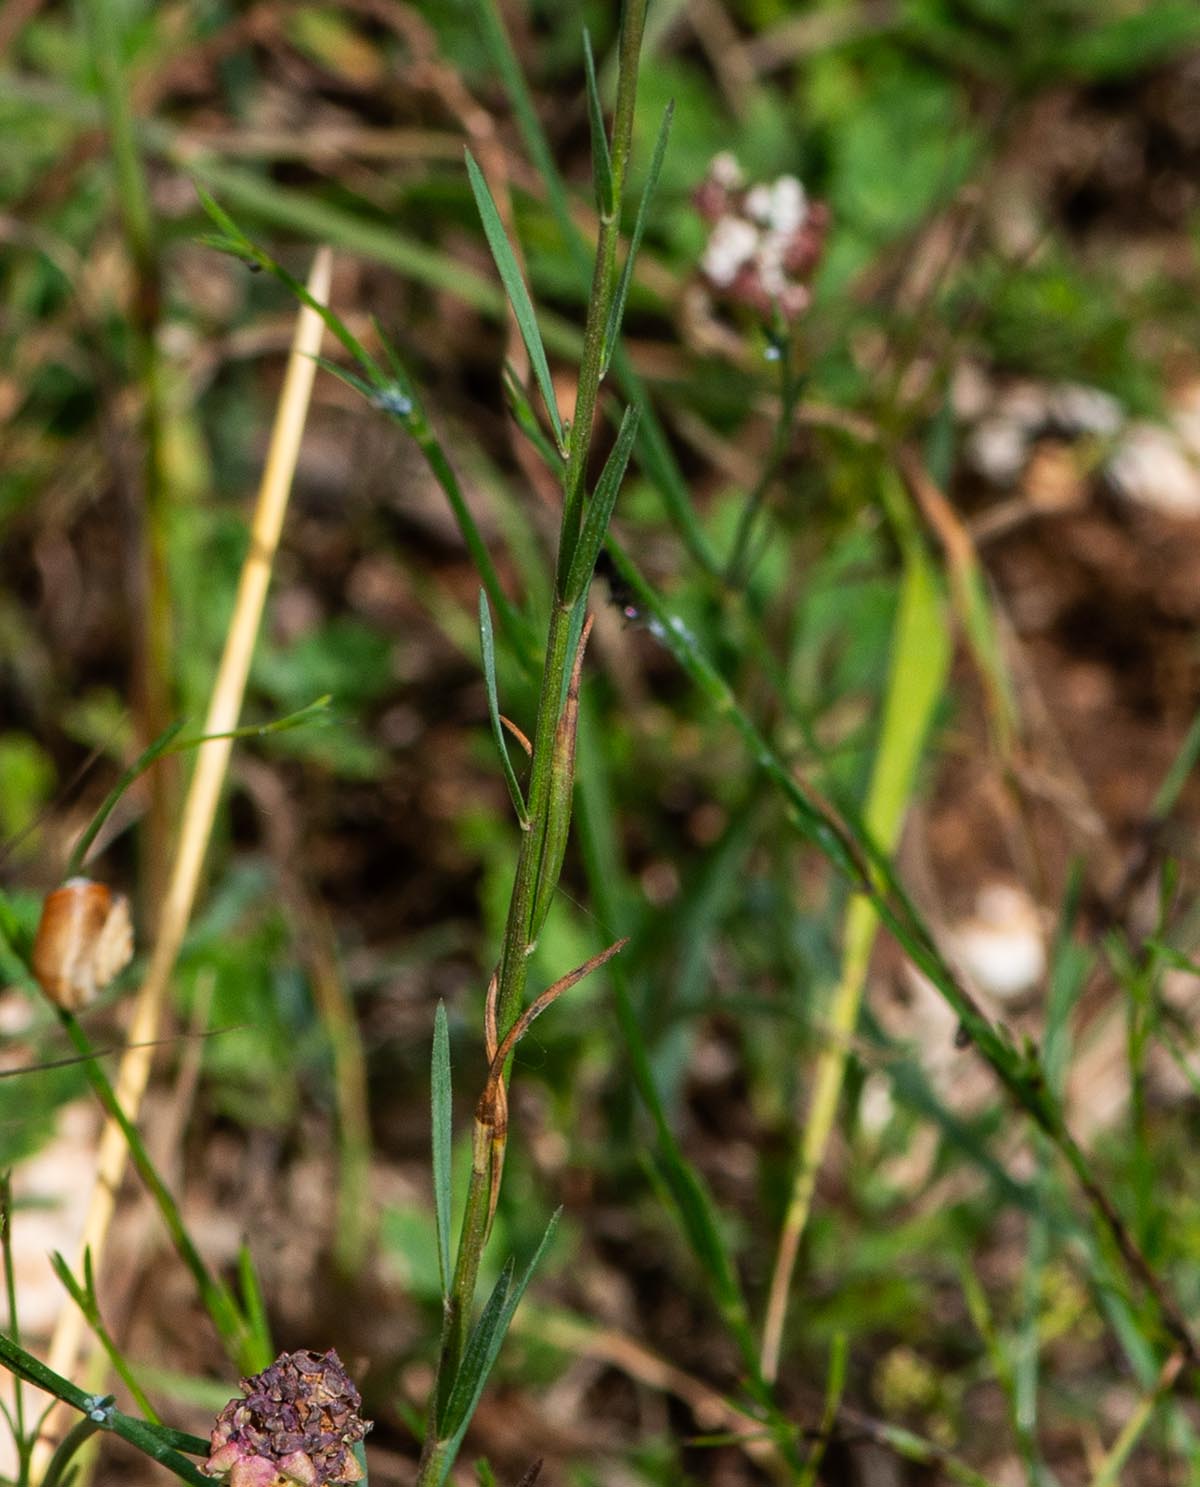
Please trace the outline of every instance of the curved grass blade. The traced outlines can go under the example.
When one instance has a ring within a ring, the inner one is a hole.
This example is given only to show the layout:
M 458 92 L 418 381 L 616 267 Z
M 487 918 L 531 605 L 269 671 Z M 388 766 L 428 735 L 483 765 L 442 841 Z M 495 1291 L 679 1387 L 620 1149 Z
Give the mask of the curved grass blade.
M 636 437 L 640 419 L 639 411 L 633 406 L 626 409 L 616 440 L 599 478 L 586 512 L 582 529 L 573 551 L 569 570 L 562 588 L 564 602 L 572 604 L 581 596 L 589 582 L 602 546 Z
M 671 100 L 665 109 L 657 137 L 626 257 L 610 309 L 605 334 L 602 358 L 602 376 L 606 374 L 615 348 L 618 342 L 627 297 L 648 214 L 648 208 L 654 194 L 665 154 L 675 104 Z
M 76 844 L 63 877 L 69 878 L 80 873 L 93 842 L 119 800 L 141 774 L 160 758 L 196 747 L 211 740 L 223 738 L 237 739 L 263 736 L 301 726 L 329 706 L 331 699 L 327 694 L 288 716 L 260 725 L 248 725 L 222 733 L 196 735 L 177 742 L 177 736 L 184 726 L 184 720 L 177 720 L 166 728 L 120 776 Z
M 51 1264 L 59 1280 L 83 1315 L 136 1404 L 148 1421 L 154 1424 L 162 1423 L 134 1375 L 128 1363 L 103 1322 L 96 1293 L 90 1248 L 84 1252 L 84 1280 L 82 1285 L 74 1275 L 60 1252 L 55 1251 L 50 1254 Z
M 561 483 L 565 471 L 565 461 L 550 439 L 546 436 L 537 420 L 532 404 L 511 363 L 506 361 L 503 374 L 503 388 L 510 412 L 521 431 L 534 447 L 546 465 Z
M 479 622 L 481 649 L 490 720 L 506 783 L 522 830 L 528 830 L 529 820 L 527 807 L 509 755 L 500 717 L 496 676 L 494 638 L 491 617 L 486 592 L 481 588 L 479 595 Z
M 489 1356 L 493 1356 L 492 1343 L 496 1340 L 497 1350 L 503 1334 L 495 1336 L 501 1327 L 506 1302 L 514 1275 L 514 1262 L 510 1257 L 501 1272 L 470 1336 L 439 1427 L 439 1435 L 444 1439 L 450 1439 L 463 1430 L 486 1381 Z
M 490 248 L 529 355 L 560 450 L 565 451 L 565 437 L 542 339 L 531 300 L 486 181 L 471 153 L 466 151 L 466 162 L 469 179 Z
M 108 794 L 78 841 L 70 857 L 64 877 L 68 878 L 79 874 L 88 851 L 109 815 L 125 792 L 147 768 L 166 753 L 184 725 L 183 720 L 177 720 L 166 728 L 123 773 Z
M 248 1328 L 247 1352 L 257 1356 L 254 1366 L 257 1372 L 266 1368 L 275 1356 L 270 1327 L 261 1286 L 249 1244 L 244 1240 L 239 1248 L 237 1265 L 243 1312 Z
M 598 88 L 594 59 L 589 32 L 585 27 L 583 31 L 583 41 L 594 185 L 598 210 L 602 216 L 610 217 L 615 209 L 615 202 L 611 158 Z
M 511 1284 L 512 1269 L 510 1260 L 488 1304 L 490 1308 L 503 1281 L 506 1288 L 496 1308 L 495 1317 L 484 1335 L 482 1315 L 469 1343 L 447 1407 L 447 1424 L 452 1416 L 460 1416 L 458 1424 L 443 1437 L 445 1444 L 441 1457 L 441 1482 L 445 1482 L 517 1307 L 556 1230 L 561 1210 L 557 1210 L 552 1216 L 537 1249 L 524 1273 L 515 1284 Z M 469 1375 L 467 1368 L 478 1338 L 479 1345 Z

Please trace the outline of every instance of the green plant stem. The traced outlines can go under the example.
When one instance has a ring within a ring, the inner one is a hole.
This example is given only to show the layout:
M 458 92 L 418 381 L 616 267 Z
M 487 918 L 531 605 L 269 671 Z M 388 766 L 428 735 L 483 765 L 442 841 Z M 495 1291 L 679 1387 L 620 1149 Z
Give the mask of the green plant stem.
M 480 1263 L 487 1236 L 489 1181 L 491 1152 L 490 1145 L 480 1139 L 480 1128 L 477 1127 L 470 1179 L 460 1238 L 450 1292 L 446 1302 L 442 1345 L 431 1411 L 441 1412 L 453 1386 L 466 1342 Z M 438 1442 L 438 1433 L 435 1429 L 426 1433 L 426 1451 L 432 1451 Z M 418 1476 L 418 1487 L 426 1478 Z
M 55 1449 L 42 1480 L 42 1487 L 58 1487 L 64 1481 L 73 1459 L 90 1438 L 100 1430 L 100 1425 L 85 1417 L 74 1424 Z
M 726 583 L 733 588 L 739 587 L 748 580 L 752 565 L 748 559 L 751 538 L 764 501 L 783 464 L 791 437 L 793 420 L 803 381 L 793 369 L 793 350 L 790 340 L 777 347 L 780 354 L 780 408 L 767 458 L 757 481 L 742 510 L 726 570 Z
M 155 1424 L 162 1423 L 160 1419 L 104 1323 L 101 1315 L 92 1280 L 89 1251 L 85 1258 L 86 1285 L 82 1285 L 71 1273 L 61 1255 L 55 1254 L 53 1259 L 59 1279 L 66 1287 L 75 1303 L 79 1307 L 113 1367 L 145 1418 Z
M 500 970 L 497 1024 L 501 1039 L 512 1025 L 523 1002 L 529 957 L 535 947 L 532 941 L 534 901 L 553 781 L 554 743 L 569 661 L 571 608 L 557 601 L 552 608 L 537 714 L 528 798 L 529 827 L 522 835 L 506 924 Z
M 171 1470 L 179 1477 L 197 1487 L 211 1487 L 211 1478 L 205 1477 L 181 1452 L 207 1456 L 210 1444 L 205 1440 L 128 1416 L 105 1401 L 100 1401 L 51 1369 L 0 1332 L 0 1365 L 21 1379 L 89 1417 L 101 1406 L 104 1418 L 86 1422 L 112 1432 Z
M 59 1019 L 74 1045 L 84 1057 L 86 1074 L 106 1111 L 122 1130 L 133 1162 L 155 1201 L 165 1225 L 179 1255 L 193 1276 L 202 1300 L 233 1361 L 241 1368 L 252 1372 L 253 1357 L 245 1351 L 252 1343 L 250 1331 L 232 1295 L 224 1283 L 212 1275 L 188 1233 L 177 1204 L 153 1165 L 137 1131 L 125 1114 L 89 1040 L 75 1017 L 59 1008 Z
M 572 607 L 556 602 L 552 608 L 536 727 L 528 806 L 530 823 L 522 835 L 510 903 L 501 962 L 497 1017 L 501 1039 L 515 1020 L 523 1000 L 527 976 L 537 878 L 554 780 L 555 738 L 569 661 Z M 471 1172 L 450 1291 L 445 1303 L 436 1383 L 430 1407 L 417 1487 L 440 1481 L 438 1416 L 454 1384 L 466 1343 L 481 1259 L 488 1232 L 489 1191 L 492 1151 L 478 1122 Z
M 577 606 L 567 597 L 567 582 L 582 526 L 586 477 L 603 366 L 605 331 L 617 280 L 616 267 L 621 195 L 631 147 L 638 64 L 647 0 L 627 0 L 622 23 L 619 78 L 612 139 L 613 211 L 601 218 L 580 365 L 574 417 L 564 475 L 564 500 L 557 558 L 554 600 L 550 615 L 537 712 L 527 804 L 528 822 L 520 843 L 501 954 L 497 1000 L 497 1028 L 501 1042 L 517 1020 L 524 1001 L 529 959 L 536 945 L 538 902 L 547 902 L 542 874 L 556 868 L 545 861 L 550 812 L 556 799 L 571 789 L 566 753 L 556 745 L 572 659 L 572 638 Z M 488 1234 L 491 1163 L 494 1159 L 486 1128 L 477 1120 L 471 1175 L 450 1292 L 446 1300 L 436 1383 L 416 1486 L 439 1483 L 446 1467 L 446 1442 L 439 1440 L 438 1417 L 453 1388 L 465 1348 L 481 1258 Z
M 550 208 L 582 282 L 592 270 L 583 236 L 573 219 L 566 184 L 556 162 L 531 95 L 494 0 L 478 0 L 475 7 L 489 55 L 502 80 L 513 107 L 521 137 L 545 188 Z M 618 337 L 611 360 L 621 386 L 640 415 L 638 449 L 644 473 L 657 486 L 669 516 L 687 550 L 705 573 L 715 578 L 720 570 L 691 504 L 689 491 L 643 384 Z M 614 129 L 614 180 L 618 197 L 618 218 L 627 153 L 617 174 L 615 137 L 619 134 L 622 103 L 619 84 Z M 623 76 L 626 71 L 626 46 L 632 33 L 623 31 L 620 61 Z M 638 42 L 640 46 L 644 31 L 644 3 L 638 23 Z M 544 334 L 548 327 L 544 316 L 540 320 Z
M 622 18 L 617 95 L 615 106 L 611 152 L 614 200 L 611 212 L 600 215 L 600 228 L 595 256 L 564 489 L 564 508 L 558 560 L 558 588 L 561 595 L 573 556 L 582 516 L 584 488 L 594 418 L 603 368 L 605 334 L 616 283 L 616 254 L 620 233 L 620 212 L 631 147 L 637 84 L 638 61 L 645 18 L 646 0 L 628 0 Z
M 0 1179 L 0 1249 L 3 1259 L 4 1279 L 10 1329 L 15 1343 L 20 1344 L 20 1328 L 12 1244 L 12 1193 L 11 1172 L 6 1172 Z M 15 1442 L 24 1462 L 28 1447 L 26 1440 L 24 1388 L 21 1379 L 16 1379 L 14 1389 Z

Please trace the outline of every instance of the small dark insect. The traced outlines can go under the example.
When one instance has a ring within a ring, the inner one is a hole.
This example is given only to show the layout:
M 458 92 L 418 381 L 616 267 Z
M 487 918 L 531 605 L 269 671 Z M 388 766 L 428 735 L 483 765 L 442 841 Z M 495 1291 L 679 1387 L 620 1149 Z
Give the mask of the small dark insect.
M 971 1043 L 971 1035 L 965 1023 L 960 1022 L 957 1027 L 954 1039 L 954 1045 L 956 1049 L 962 1050 L 968 1048 Z
M 516 1487 L 532 1487 L 539 1477 L 542 1470 L 543 1460 L 539 1459 L 527 1470 Z
M 610 602 L 618 608 L 627 622 L 636 623 L 642 619 L 642 612 L 636 600 L 636 596 L 630 586 L 618 571 L 613 560 L 607 551 L 602 549 L 596 561 L 595 574 L 606 581 L 609 589 Z

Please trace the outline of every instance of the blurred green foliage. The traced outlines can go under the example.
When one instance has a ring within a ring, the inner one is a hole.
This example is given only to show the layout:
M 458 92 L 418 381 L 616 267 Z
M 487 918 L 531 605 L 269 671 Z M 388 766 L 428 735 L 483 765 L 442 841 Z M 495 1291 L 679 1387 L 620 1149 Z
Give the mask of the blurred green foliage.
M 642 81 L 634 149 L 636 194 L 668 98 L 676 119 L 628 315 L 632 340 L 713 550 L 727 554 L 764 450 L 775 385 L 760 333 L 731 320 L 743 353 L 731 360 L 689 330 L 686 303 L 706 233 L 690 199 L 718 151 L 732 149 L 753 180 L 793 171 L 834 213 L 829 245 L 798 335 L 806 404 L 823 411 L 789 455 L 768 502 L 770 544 L 738 593 L 691 563 L 644 468 L 622 493 L 615 525 L 671 606 L 796 773 L 839 801 L 862 803 L 875 758 L 901 564 L 880 498 L 889 438 L 919 444 L 944 422 L 947 473 L 971 502 L 946 389 L 954 363 L 967 358 L 994 376 L 1083 383 L 1112 393 L 1131 417 L 1160 413 L 1167 374 L 1197 341 L 1195 203 L 1159 228 L 1178 250 L 1135 274 L 1107 245 L 1139 234 L 1151 207 L 1109 191 L 1104 232 L 1091 237 L 1078 212 L 1079 177 L 1037 156 L 1036 110 L 1060 100 L 1141 122 L 1147 92 L 1200 45 L 1193 4 L 914 0 L 888 7 L 747 0 L 719 8 L 755 67 L 731 86 L 715 51 L 672 5 Z M 198 718 L 225 633 L 290 310 L 275 285 L 200 249 L 189 165 L 199 140 L 218 124 L 217 164 L 240 176 L 239 218 L 298 271 L 319 234 L 339 249 L 343 314 L 377 314 L 411 363 L 522 612 L 544 612 L 543 513 L 501 414 L 502 324 L 457 147 L 462 121 L 444 89 L 409 86 L 412 39 L 351 8 L 294 7 L 263 47 L 233 43 L 191 80 L 171 67 L 230 36 L 243 8 L 217 0 L 171 10 L 130 0 L 124 60 L 147 99 L 142 139 L 154 182 L 164 292 L 158 334 L 173 371 L 171 550 L 178 710 Z M 485 980 L 504 928 L 517 834 L 490 750 L 472 629 L 477 580 L 408 446 L 338 389 L 320 402 L 276 590 L 293 605 L 256 654 L 247 716 L 275 716 L 332 693 L 334 722 L 247 747 L 286 783 L 300 872 L 330 905 L 350 1003 L 362 1014 L 379 1144 L 399 1164 L 423 1150 L 425 1042 L 436 995 L 450 995 L 455 1047 L 477 1048 Z M 531 969 L 538 990 L 618 933 L 633 936 L 622 965 L 667 1118 L 713 1195 L 755 1318 L 760 1314 L 839 954 L 846 891 L 787 835 L 785 811 L 712 705 L 686 686 L 652 629 L 597 588 L 605 613 L 586 687 L 586 797 L 603 883 L 576 849 Z M 18 32 L 0 89 L 0 359 L 5 415 L 0 480 L 0 836 L 11 839 L 51 812 L 4 861 L 5 888 L 49 884 L 78 817 L 52 808 L 87 748 L 124 755 L 137 623 L 128 404 L 136 400 L 126 290 L 92 64 L 71 11 L 44 6 Z M 1151 1389 L 1162 1341 L 1073 1213 L 1062 1173 L 1045 1158 L 1014 1176 L 1011 1113 L 996 1097 L 969 1118 L 951 1110 L 921 1055 L 869 1013 L 851 1047 L 833 1178 L 808 1226 L 786 1352 L 790 1408 L 811 1422 L 832 1340 L 849 1339 L 852 1396 L 962 1450 L 1002 1454 L 1006 1420 L 971 1434 L 981 1390 L 1039 1398 L 1046 1431 L 1011 1427 L 1029 1482 L 1050 1482 L 1048 1457 L 1116 1384 Z M 569 1265 L 622 1292 L 625 1324 L 665 1351 L 672 1328 L 646 1299 L 670 1290 L 700 1341 L 677 1360 L 734 1393 L 742 1377 L 702 1274 L 653 1178 L 649 1131 L 613 1027 L 611 982 L 597 977 L 539 1023 L 516 1061 L 542 1144 L 513 1139 L 493 1252 L 530 1252 L 560 1183 L 581 1193 L 549 1272 L 578 1311 L 589 1304 Z M 330 1035 L 257 818 L 237 777 L 203 912 L 193 926 L 175 985 L 183 1023 L 207 1007 L 202 1118 L 287 1136 L 334 1102 Z M 1101 1142 L 1099 1166 L 1187 1310 L 1198 1300 L 1198 1222 L 1187 1170 L 1195 1108 L 1145 1108 Z M 472 4 L 416 4 L 438 63 L 498 119 L 529 276 L 549 343 L 556 316 L 577 325 L 584 292 L 544 190 L 526 167 Z M 613 6 L 543 3 L 517 9 L 517 45 L 576 201 L 588 205 L 580 27 L 588 25 L 609 88 Z M 5 1164 L 35 1151 L 83 1080 L 69 1069 L 0 1081 L 0 1156 Z M 385 1206 L 380 1245 L 432 1337 L 438 1287 L 431 1207 L 416 1199 Z M 455 149 L 387 157 L 303 148 L 308 112 L 322 126 L 452 135 Z M 624 1465 L 637 1482 L 705 1481 L 699 1453 L 654 1432 L 627 1442 Z M 992 1350 L 963 1299 L 962 1271 L 1008 1247 L 1018 1259 L 981 1279 L 996 1315 Z M 928 241 L 966 221 L 962 248 L 916 299 L 900 290 Z M 500 709 L 530 733 L 535 694 L 517 656 L 500 644 Z M 471 309 L 418 266 L 403 283 L 384 262 L 389 243 L 419 246 L 461 278 Z M 1146 1438 L 1183 1473 L 1192 1438 L 1184 1413 L 1163 1410 Z M 975 683 L 957 674 L 936 726 L 960 752 Z M 1134 956 L 1111 992 L 1159 1007 L 1163 968 L 1140 979 Z M 536 1390 L 555 1367 L 531 1344 L 505 1375 Z M 1194 954 L 1195 924 L 1171 921 L 1177 950 Z M 571 1481 L 601 1483 L 610 1468 L 577 1461 Z M 13 892 L 16 917 L 31 932 L 37 900 Z

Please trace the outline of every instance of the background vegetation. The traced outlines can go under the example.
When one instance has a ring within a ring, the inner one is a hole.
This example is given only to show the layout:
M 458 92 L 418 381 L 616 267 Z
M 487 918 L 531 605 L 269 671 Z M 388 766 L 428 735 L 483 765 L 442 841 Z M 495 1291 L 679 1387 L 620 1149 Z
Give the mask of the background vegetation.
M 594 486 L 625 403 L 646 405 L 599 581 L 582 694 L 573 841 L 528 977 L 538 991 L 624 935 L 629 946 L 542 1018 L 517 1051 L 505 1179 L 482 1280 L 534 1254 L 555 1207 L 564 1211 L 468 1434 L 460 1480 L 517 1482 L 538 1458 L 549 1483 L 1200 1483 L 1193 1335 L 1200 1285 L 1194 856 L 1198 598 L 1200 14 L 1173 0 L 918 0 L 823 4 L 658 0 L 649 9 L 623 226 L 628 235 L 668 101 L 675 111 L 590 461 Z M 534 389 L 462 160 L 469 144 L 523 262 L 562 413 L 572 415 L 596 220 L 582 30 L 588 28 L 606 108 L 614 97 L 619 16 L 615 5 L 366 0 L 343 5 L 12 1 L 0 14 L 0 794 L 5 1056 L 12 1070 L 71 1052 L 17 954 L 84 826 L 138 749 L 176 717 L 199 729 L 225 637 L 296 305 L 273 275 L 213 249 L 198 187 L 300 280 L 320 242 L 334 248 L 333 309 L 383 367 L 393 344 L 455 473 L 511 614 L 493 608 L 500 710 L 532 735 L 552 578 L 559 487 L 505 399 L 504 363 Z M 478 625 L 479 571 L 414 431 L 403 389 L 360 391 L 320 371 L 242 720 L 262 724 L 332 696 L 322 719 L 237 746 L 141 1124 L 208 1266 L 233 1276 L 246 1237 L 278 1347 L 336 1347 L 364 1393 L 373 1480 L 413 1481 L 442 1313 L 430 1145 L 429 1043 L 444 1000 L 455 1069 L 456 1189 L 465 1192 L 473 1101 L 484 1081 L 484 991 L 503 940 L 519 836 L 492 736 Z M 165 1419 L 203 1435 L 238 1373 L 132 1180 L 97 1279 L 103 1318 Z M 97 1133 L 79 1064 L 0 1079 L 0 1162 L 15 1169 L 13 1236 L 27 1336 L 69 1303 L 40 1252 L 79 1243 L 68 1194 L 89 1191 Z M 692 196 L 727 149 L 752 183 L 795 174 L 831 217 L 811 303 L 788 342 L 703 281 L 707 225 Z M 89 868 L 131 894 L 145 946 L 168 879 L 189 757 L 164 760 L 120 801 Z M 119 1047 L 145 956 L 82 1019 L 95 1046 Z M 118 1441 L 99 1457 L 99 1481 L 166 1479 Z

